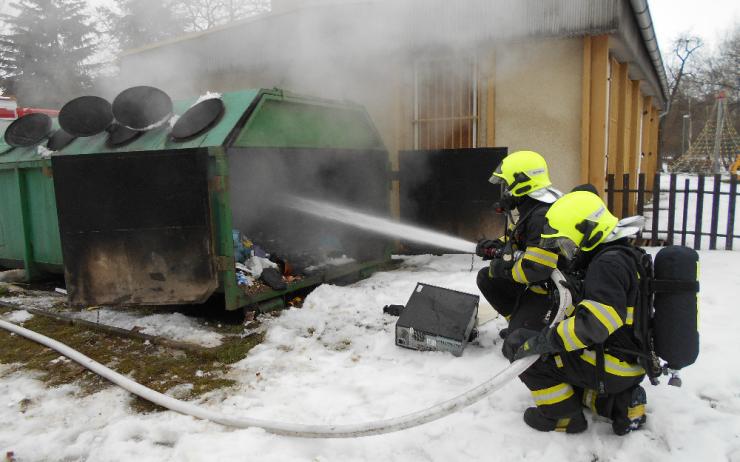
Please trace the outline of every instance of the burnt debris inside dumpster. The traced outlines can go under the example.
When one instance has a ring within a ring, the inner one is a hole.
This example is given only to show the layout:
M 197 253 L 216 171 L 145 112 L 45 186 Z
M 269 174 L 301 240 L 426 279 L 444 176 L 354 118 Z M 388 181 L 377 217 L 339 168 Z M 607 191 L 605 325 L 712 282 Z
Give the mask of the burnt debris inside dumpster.
M 271 252 L 247 238 L 238 230 L 233 230 L 232 235 L 234 246 L 234 255 L 237 283 L 249 296 L 271 290 L 286 290 L 289 284 L 303 280 L 308 276 L 314 275 L 331 268 L 354 263 L 355 260 L 342 253 L 339 241 L 331 236 L 325 237 L 326 245 L 300 254 L 292 254 L 289 259 Z

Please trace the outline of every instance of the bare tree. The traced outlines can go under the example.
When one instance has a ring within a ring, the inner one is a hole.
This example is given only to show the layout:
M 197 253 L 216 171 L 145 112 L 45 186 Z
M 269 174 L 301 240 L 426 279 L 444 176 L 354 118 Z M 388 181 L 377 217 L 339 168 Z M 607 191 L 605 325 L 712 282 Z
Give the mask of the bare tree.
M 698 39 L 685 35 L 676 40 L 671 61 L 668 67 L 669 83 L 669 93 L 671 101 L 671 112 L 661 120 L 661 154 L 676 156 L 685 151 L 707 122 L 715 104 L 718 93 L 723 92 L 727 100 L 730 113 L 740 113 L 740 27 L 736 26 L 720 43 L 717 48 L 712 50 L 700 49 L 701 43 Z M 740 117 L 735 117 L 736 130 L 740 130 Z
M 690 59 L 694 52 L 703 46 L 703 42 L 699 37 L 687 35 L 682 35 L 674 42 L 673 51 L 673 56 L 672 65 L 668 65 L 669 91 L 669 105 L 673 103 L 679 90 L 682 81 L 688 72 Z
M 699 75 L 697 79 L 698 83 L 703 86 L 703 91 L 716 93 L 723 90 L 731 99 L 738 100 L 740 97 L 740 26 L 737 26 L 719 45 L 717 51 L 706 58 L 702 64 Z
M 187 25 L 190 30 L 197 31 L 204 30 L 251 16 L 269 11 L 270 9 L 270 0 L 180 0 L 176 2 L 176 7 L 187 21 Z

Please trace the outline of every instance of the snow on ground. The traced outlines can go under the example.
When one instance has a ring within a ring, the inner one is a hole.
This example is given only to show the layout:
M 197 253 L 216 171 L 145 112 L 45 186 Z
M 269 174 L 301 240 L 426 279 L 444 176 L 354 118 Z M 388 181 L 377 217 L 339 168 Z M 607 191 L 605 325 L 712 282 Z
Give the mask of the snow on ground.
M 20 307 L 44 310 L 49 310 L 56 306 L 64 300 L 59 295 L 38 295 L 18 294 L 20 295 L 2 297 L 2 302 Z
M 142 316 L 134 311 L 128 312 L 107 308 L 102 308 L 98 310 L 65 313 L 71 316 L 80 319 L 125 329 L 130 329 L 136 326 L 139 332 L 150 335 L 163 337 L 172 340 L 192 343 L 208 347 L 220 346 L 223 337 L 221 334 L 209 330 L 201 325 L 198 321 L 179 313 L 154 314 Z
M 60 314 L 84 320 L 103 324 L 124 329 L 130 329 L 137 327 L 139 332 L 172 340 L 191 343 L 207 347 L 215 347 L 220 345 L 223 339 L 222 335 L 209 329 L 193 318 L 177 313 L 142 315 L 133 311 L 129 312 L 103 307 L 89 311 L 64 311 Z M 64 299 L 57 295 L 18 295 L 0 299 L 4 303 L 23 308 L 32 308 L 54 312 L 61 312 L 57 308 Z
M 20 310 L 18 311 L 14 311 L 7 314 L 1 317 L 6 321 L 18 324 L 21 324 L 26 321 L 32 318 L 34 316 L 26 310 Z
M 645 429 L 622 438 L 614 436 L 608 423 L 590 418 L 589 430 L 581 435 L 537 433 L 522 423 L 522 411 L 532 403 L 527 389 L 515 380 L 496 393 L 458 413 L 419 427 L 392 434 L 346 440 L 304 439 L 276 436 L 257 429 L 235 430 L 170 412 L 141 415 L 129 411 L 127 393 L 113 387 L 86 398 L 76 398 L 74 385 L 45 389 L 30 371 L 7 374 L 7 366 L 0 366 L 0 445 L 0 451 L 14 451 L 19 460 L 159 461 L 164 460 L 360 461 L 508 460 L 546 461 L 740 461 L 740 364 L 735 357 L 740 348 L 740 312 L 732 299 L 740 290 L 740 252 L 702 252 L 701 335 L 702 351 L 698 363 L 683 372 L 684 387 L 648 386 L 648 422 Z M 393 332 L 395 318 L 382 314 L 384 304 L 406 302 L 418 281 L 476 293 L 475 270 L 484 264 L 477 259 L 472 273 L 470 256 L 424 256 L 408 258 L 399 270 L 381 273 L 348 287 L 321 286 L 307 298 L 303 309 L 292 309 L 267 322 L 266 340 L 233 368 L 231 375 L 241 384 L 235 389 L 217 391 L 201 399 L 200 405 L 232 414 L 299 423 L 356 423 L 393 417 L 424 408 L 475 387 L 508 364 L 501 354 L 497 331 L 504 324 L 500 318 L 482 327 L 480 345 L 470 345 L 460 358 L 437 352 L 419 352 L 395 347 Z

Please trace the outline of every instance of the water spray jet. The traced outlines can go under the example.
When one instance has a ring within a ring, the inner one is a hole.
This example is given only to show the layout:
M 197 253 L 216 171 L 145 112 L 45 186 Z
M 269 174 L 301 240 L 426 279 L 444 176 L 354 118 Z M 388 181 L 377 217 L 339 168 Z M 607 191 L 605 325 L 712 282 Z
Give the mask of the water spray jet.
M 318 217 L 342 223 L 354 227 L 387 236 L 399 238 L 409 241 L 426 244 L 470 254 L 475 253 L 476 244 L 467 240 L 419 227 L 399 222 L 391 219 L 365 213 L 342 206 L 325 202 L 291 196 L 282 201 L 283 206 Z

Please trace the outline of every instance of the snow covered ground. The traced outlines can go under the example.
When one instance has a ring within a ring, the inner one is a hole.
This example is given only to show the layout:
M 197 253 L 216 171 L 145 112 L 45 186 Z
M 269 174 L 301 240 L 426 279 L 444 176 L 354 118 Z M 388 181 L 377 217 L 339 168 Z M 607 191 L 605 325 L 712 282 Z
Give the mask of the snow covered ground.
M 222 341 L 222 335 L 204 328 L 201 324 L 182 314 L 178 313 L 154 314 L 143 316 L 132 313 L 118 311 L 112 308 L 102 308 L 94 311 L 84 311 L 67 313 L 73 317 L 125 329 L 129 329 L 135 326 L 139 328 L 139 332 L 150 335 L 159 336 L 173 340 L 196 344 L 206 347 L 215 347 L 220 345 Z
M 48 295 L 28 295 L 24 294 L 1 298 L 4 303 L 19 307 L 32 308 L 61 313 L 68 316 L 124 329 L 130 329 L 136 327 L 139 332 L 172 340 L 190 343 L 207 347 L 216 347 L 222 343 L 223 336 L 191 318 L 179 313 L 153 314 L 144 315 L 135 311 L 128 312 L 107 307 L 101 307 L 93 310 L 73 311 L 59 308 L 60 301 L 65 300 L 56 294 Z
M 621 438 L 613 435 L 609 423 L 590 419 L 588 432 L 578 435 L 538 433 L 525 426 L 520 415 L 532 403 L 526 388 L 518 380 L 464 411 L 423 426 L 393 434 L 346 440 L 311 440 L 276 436 L 257 429 L 235 430 L 170 412 L 135 414 L 128 408 L 129 395 L 114 387 L 84 398 L 77 398 L 75 385 L 46 389 L 29 371 L 6 375 L 9 367 L 0 365 L 0 451 L 14 451 L 18 460 L 160 461 L 164 460 L 355 461 L 518 460 L 545 461 L 740 461 L 740 361 L 735 357 L 740 349 L 740 312 L 734 298 L 740 291 L 740 252 L 702 252 L 701 333 L 702 351 L 698 363 L 683 372 L 684 387 L 648 386 L 648 423 L 646 429 Z M 459 359 L 443 353 L 409 351 L 393 345 L 394 318 L 381 314 L 384 304 L 405 303 L 419 281 L 477 294 L 475 271 L 484 264 L 477 259 L 472 273 L 470 256 L 421 256 L 409 258 L 399 270 L 381 273 L 348 287 L 321 286 L 308 297 L 303 308 L 286 311 L 279 318 L 269 319 L 265 341 L 234 367 L 231 376 L 241 384 L 235 389 L 217 391 L 199 400 L 201 405 L 239 415 L 301 423 L 355 423 L 392 417 L 419 410 L 451 397 L 481 383 L 508 364 L 501 354 L 497 331 L 504 323 L 499 318 L 483 327 L 479 346 L 470 345 Z M 25 317 L 15 314 L 18 323 Z

